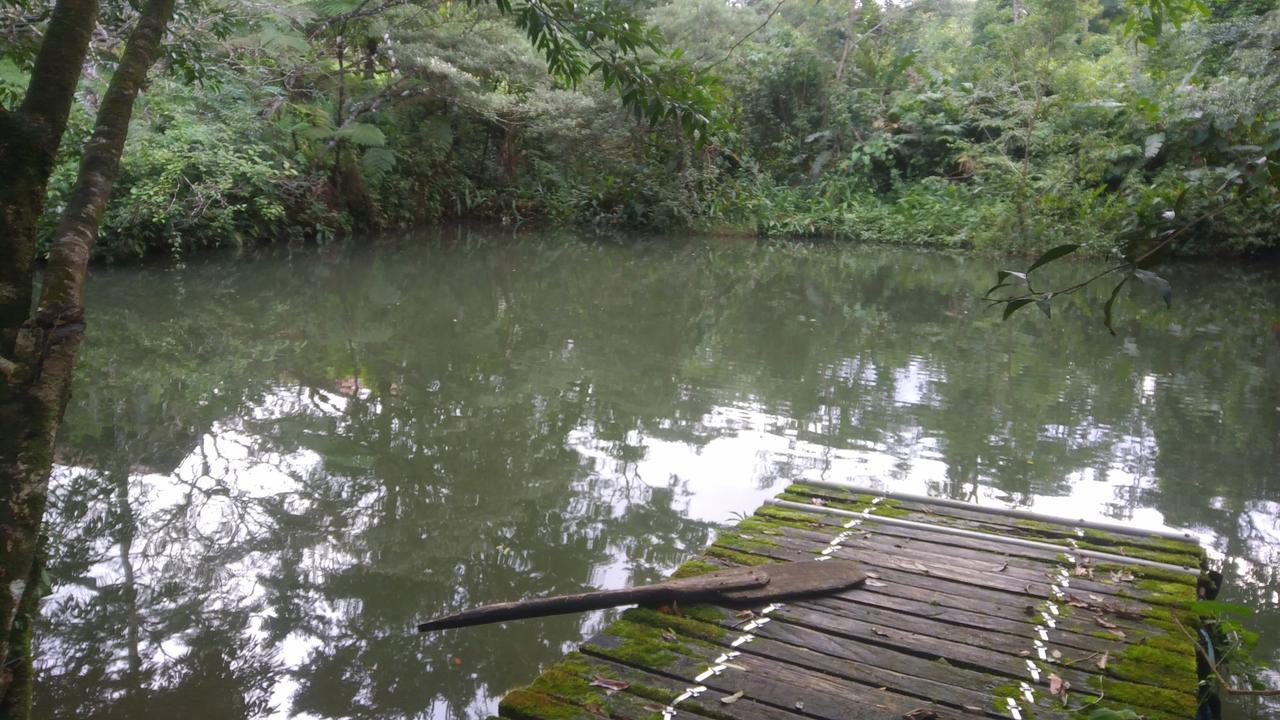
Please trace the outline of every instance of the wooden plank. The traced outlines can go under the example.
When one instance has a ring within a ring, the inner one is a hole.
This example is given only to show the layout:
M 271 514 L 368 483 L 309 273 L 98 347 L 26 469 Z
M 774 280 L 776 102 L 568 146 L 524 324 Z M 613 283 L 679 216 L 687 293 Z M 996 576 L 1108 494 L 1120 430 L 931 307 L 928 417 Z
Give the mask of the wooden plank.
M 887 499 L 878 505 L 905 511 L 904 518 L 922 522 L 928 522 L 1040 540 L 1063 545 L 1068 539 L 1074 539 L 1082 545 L 1107 552 L 1117 552 L 1117 548 L 1131 548 L 1135 551 L 1179 556 L 1183 559 L 1174 563 L 1198 567 L 1204 557 L 1200 548 L 1190 541 L 1184 543 L 1155 536 L 1123 535 L 1085 529 L 1080 536 L 1070 524 L 1023 520 L 986 512 L 976 507 L 972 510 L 896 499 Z M 800 496 L 855 504 L 857 511 L 869 506 L 860 500 L 857 494 L 826 488 L 796 484 L 788 488 L 787 492 Z
M 903 548 L 894 548 L 892 554 L 853 544 L 839 546 L 832 556 L 838 558 L 859 561 L 873 570 L 890 569 L 968 584 L 974 586 L 1025 595 L 1042 601 L 1054 598 L 1048 578 L 1033 580 L 975 568 L 971 563 L 952 563 L 950 557 L 925 554 Z M 789 536 L 770 536 L 769 543 L 754 543 L 748 548 L 736 543 L 728 546 L 716 545 L 731 551 L 749 552 L 788 562 L 812 559 L 822 544 Z M 1160 599 L 1156 593 L 1135 587 L 1122 590 L 1133 595 L 1124 601 Z M 1093 591 L 1115 596 L 1123 589 L 1095 584 L 1088 585 Z M 1077 585 L 1074 578 L 1071 586 Z
M 604 716 L 637 718 L 659 715 L 665 706 L 684 692 L 692 683 L 591 656 L 575 653 L 543 674 L 529 689 L 597 710 Z M 803 720 L 803 716 L 790 711 L 761 704 L 745 696 L 725 702 L 733 694 L 711 689 L 677 705 L 680 717 L 744 720 Z M 617 693 L 590 684 L 600 678 L 623 681 L 628 686 Z
M 1175 583 L 1184 597 L 1170 598 L 1168 592 L 1148 590 L 1135 582 L 1143 576 L 1144 569 L 1135 567 L 1127 576 L 1132 579 L 1124 582 L 1117 581 L 1107 573 L 1097 573 L 1095 578 L 1077 575 L 1074 569 L 1057 563 L 1049 563 L 933 544 L 928 542 L 886 537 L 874 531 L 852 536 L 842 544 L 845 548 L 912 559 L 926 565 L 944 559 L 948 566 L 968 568 L 978 573 L 996 573 L 1019 580 L 1056 582 L 1060 569 L 1068 570 L 1069 585 L 1072 590 L 1112 596 L 1118 604 L 1139 600 L 1161 604 L 1195 599 L 1195 583 Z M 781 543 L 781 538 L 807 542 L 810 547 L 794 544 L 788 546 L 820 552 L 832 539 L 819 533 L 787 527 L 782 529 L 780 535 L 770 536 L 768 540 Z
M 983 710 L 974 711 L 959 710 L 858 682 L 849 678 L 826 673 L 744 652 L 731 660 L 736 667 L 698 681 L 706 687 L 725 693 L 744 692 L 744 696 L 762 704 L 826 720 L 881 720 L 886 717 L 899 717 L 919 708 L 934 712 L 940 720 L 955 720 L 976 714 L 988 714 Z M 684 648 L 693 652 L 675 658 L 658 671 L 676 678 L 697 678 L 719 655 L 724 648 L 716 647 L 708 650 L 684 637 Z M 583 653 L 625 664 L 635 663 L 633 641 L 617 635 L 601 634 L 582 647 Z
M 878 516 L 872 515 L 860 527 L 870 529 L 879 534 L 915 541 L 919 540 L 944 545 L 989 551 L 996 554 L 1057 562 L 1062 555 L 1071 552 L 1069 545 L 1064 544 L 1057 550 L 1031 547 L 1001 541 L 1007 530 L 1002 527 L 987 529 L 993 536 L 989 539 L 979 539 L 968 536 L 917 528 L 910 528 L 875 522 Z M 829 529 L 836 533 L 844 530 L 843 524 L 850 518 L 821 512 L 817 507 L 811 513 L 792 508 L 783 508 L 765 505 L 756 513 L 766 519 L 784 520 L 801 514 L 807 522 L 819 527 L 808 528 L 820 532 Z M 927 522 L 934 519 L 929 516 L 921 518 L 911 517 L 916 521 Z M 1101 564 L 1095 559 L 1092 564 Z M 963 529 L 978 529 L 967 527 Z

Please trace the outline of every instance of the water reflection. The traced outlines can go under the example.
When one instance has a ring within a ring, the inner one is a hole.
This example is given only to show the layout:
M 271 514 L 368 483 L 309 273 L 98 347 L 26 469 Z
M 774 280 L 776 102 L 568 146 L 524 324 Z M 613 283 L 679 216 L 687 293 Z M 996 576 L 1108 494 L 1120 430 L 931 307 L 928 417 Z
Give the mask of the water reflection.
M 1149 303 L 1127 306 L 1119 340 L 1102 331 L 1094 308 L 1078 307 L 1049 322 L 1027 316 L 1003 326 L 971 300 L 989 273 L 987 263 L 939 255 L 710 241 L 610 244 L 540 236 L 519 241 L 465 234 L 333 254 L 267 255 L 250 262 L 211 260 L 179 270 L 105 269 L 91 283 L 92 327 L 59 460 L 51 526 L 55 594 L 45 604 L 39 713 L 49 717 L 486 717 L 503 691 L 526 680 L 607 619 L 597 613 L 416 637 L 411 626 L 425 617 L 483 602 L 653 580 L 709 543 L 714 525 L 751 510 L 794 478 L 837 479 L 1048 512 L 1193 528 L 1225 561 L 1232 595 L 1264 611 L 1253 623 L 1261 630 L 1280 628 L 1277 542 L 1280 538 L 1280 346 L 1270 326 L 1280 309 L 1277 275 L 1193 266 L 1174 276 L 1181 302 L 1169 313 Z

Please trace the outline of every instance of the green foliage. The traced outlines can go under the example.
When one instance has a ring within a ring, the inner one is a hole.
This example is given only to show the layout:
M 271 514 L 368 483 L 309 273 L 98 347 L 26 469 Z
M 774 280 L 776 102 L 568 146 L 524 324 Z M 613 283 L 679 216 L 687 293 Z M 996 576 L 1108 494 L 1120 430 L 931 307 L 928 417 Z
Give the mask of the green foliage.
M 1142 273 L 1173 252 L 1248 253 L 1276 248 L 1280 182 L 1273 158 L 1280 149 L 1279 13 L 1272 2 L 1175 0 L 1066 3 L 1024 0 L 1018 19 L 998 0 L 920 2 L 900 5 L 805 3 L 772 8 L 707 1 L 622 6 L 557 0 L 505 0 L 375 6 L 347 0 L 261 6 L 227 0 L 208 8 L 207 28 L 192 16 L 178 22 L 168 79 L 150 88 L 118 196 L 131 208 L 113 208 L 104 235 L 107 256 L 282 238 L 327 238 L 348 231 L 475 217 L 507 223 L 574 222 L 603 230 L 700 228 L 1033 254 L 1068 244 L 1094 255 L 1114 254 Z M 0 56 L 0 101 L 17 94 L 31 59 L 27 42 L 16 42 Z M 54 186 L 65 188 L 77 159 L 64 157 Z M 1168 299 L 1173 290 L 1138 272 L 1133 277 Z M 1031 303 L 1050 313 L 1053 299 L 1039 296 Z M 91 112 L 82 112 L 75 131 L 84 135 Z M 90 106 L 102 78 L 84 88 Z M 128 11 L 106 23 L 121 28 Z

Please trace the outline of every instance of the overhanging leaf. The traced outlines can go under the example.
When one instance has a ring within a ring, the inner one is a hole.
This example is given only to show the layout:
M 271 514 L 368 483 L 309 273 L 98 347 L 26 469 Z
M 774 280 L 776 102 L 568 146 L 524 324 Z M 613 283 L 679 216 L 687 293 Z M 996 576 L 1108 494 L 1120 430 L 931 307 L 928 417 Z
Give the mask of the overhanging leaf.
M 1157 289 L 1166 304 L 1166 307 L 1171 307 L 1172 293 L 1171 284 L 1167 280 L 1153 272 L 1140 269 L 1136 269 L 1133 273 L 1139 280 L 1148 285 Z
M 1013 314 L 1023 307 L 1033 302 L 1033 300 L 1028 298 L 1019 298 L 1007 302 L 1002 316 L 1002 320 L 1006 320 Z
M 1131 276 L 1126 276 L 1114 287 L 1110 296 L 1104 306 L 1104 323 L 1109 332 L 1114 336 L 1116 335 L 1112 322 L 1114 304 L 1123 286 L 1127 283 Z
M 1080 248 L 1081 244 L 1063 244 L 1050 249 L 1044 253 L 1031 264 L 1027 271 L 1029 273 L 1046 264 L 1069 254 Z

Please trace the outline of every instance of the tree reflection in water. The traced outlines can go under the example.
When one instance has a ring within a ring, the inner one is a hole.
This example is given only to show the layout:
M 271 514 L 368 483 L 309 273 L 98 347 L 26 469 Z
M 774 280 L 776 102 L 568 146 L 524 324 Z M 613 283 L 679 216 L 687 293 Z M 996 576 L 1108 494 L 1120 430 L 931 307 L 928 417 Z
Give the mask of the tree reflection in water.
M 1280 443 L 1280 348 L 1265 322 L 1278 312 L 1276 275 L 1199 267 L 1173 273 L 1182 300 L 1170 314 L 1136 297 L 1113 340 L 1083 306 L 1049 322 L 1027 316 L 1004 325 L 978 311 L 972 297 L 986 279 L 986 265 L 940 255 L 711 241 L 610 244 L 546 237 L 520 241 L 464 235 L 434 242 L 388 244 L 366 250 L 206 262 L 175 271 L 109 269 L 95 279 L 93 328 L 64 437 L 50 527 L 54 594 L 44 605 L 38 711 L 49 717 L 485 717 L 502 691 L 527 679 L 605 621 L 600 613 L 417 636 L 412 625 L 426 617 L 484 602 L 654 580 L 711 541 L 713 524 L 750 510 L 794 478 L 847 479 L 974 501 L 1195 528 L 1227 561 L 1233 595 L 1265 611 L 1255 623 L 1276 630 Z

